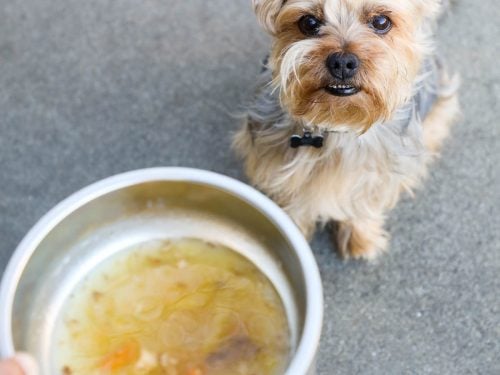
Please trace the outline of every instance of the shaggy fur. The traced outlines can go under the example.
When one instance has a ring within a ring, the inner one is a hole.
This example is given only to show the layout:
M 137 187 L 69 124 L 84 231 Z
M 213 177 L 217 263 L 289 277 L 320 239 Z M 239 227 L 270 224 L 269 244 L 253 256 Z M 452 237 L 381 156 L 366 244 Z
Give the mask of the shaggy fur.
M 334 239 L 342 256 L 369 259 L 386 249 L 388 236 L 383 227 L 386 214 L 397 202 L 402 191 L 412 191 L 426 174 L 426 166 L 438 150 L 458 112 L 456 85 L 432 53 L 432 25 L 441 8 L 438 0 L 253 0 L 254 7 L 261 24 L 274 38 L 269 62 L 253 104 L 249 107 L 245 125 L 235 137 L 234 146 L 244 159 L 247 173 L 252 183 L 267 194 L 285 209 L 308 238 L 312 236 L 316 223 L 336 222 Z M 331 95 L 324 88 L 336 82 L 324 64 L 330 54 L 337 52 L 356 54 L 360 61 L 359 71 L 350 82 L 361 89 L 357 94 L 345 97 Z M 317 149 L 311 147 L 289 148 L 290 135 L 299 134 L 305 129 L 326 135 L 324 147 Z M 297 24 L 303 15 L 313 15 L 323 22 L 319 33 L 313 37 L 302 34 Z M 376 15 L 387 15 L 394 26 L 386 35 L 378 35 L 367 23 Z

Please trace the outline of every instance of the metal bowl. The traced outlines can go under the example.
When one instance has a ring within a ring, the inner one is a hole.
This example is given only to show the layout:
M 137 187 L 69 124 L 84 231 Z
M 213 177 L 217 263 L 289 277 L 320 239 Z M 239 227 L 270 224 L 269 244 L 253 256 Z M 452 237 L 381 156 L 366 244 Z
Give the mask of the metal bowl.
M 54 337 L 55 327 L 65 301 L 80 281 L 102 262 L 119 252 L 146 242 L 181 237 L 191 237 L 218 242 L 239 252 L 253 262 L 273 283 L 285 306 L 292 338 L 292 351 L 286 375 L 312 374 L 321 331 L 323 307 L 322 288 L 318 269 L 309 246 L 289 217 L 275 204 L 256 190 L 234 179 L 207 171 L 181 168 L 155 168 L 135 171 L 115 176 L 96 183 L 76 193 L 62 202 L 42 218 L 25 237 L 16 250 L 3 276 L 0 293 L 0 354 L 6 357 L 19 350 L 31 352 L 41 364 L 42 374 L 55 374 Z

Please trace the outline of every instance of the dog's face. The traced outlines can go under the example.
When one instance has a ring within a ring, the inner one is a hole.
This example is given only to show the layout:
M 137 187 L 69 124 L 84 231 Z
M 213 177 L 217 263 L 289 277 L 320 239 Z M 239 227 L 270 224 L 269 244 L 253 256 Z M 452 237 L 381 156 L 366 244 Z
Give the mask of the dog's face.
M 411 97 L 413 85 L 421 65 L 423 56 L 430 47 L 427 23 L 438 13 L 440 0 L 253 0 L 254 9 L 262 25 L 274 38 L 270 61 L 274 76 L 274 83 L 279 87 L 282 101 L 291 114 L 313 124 L 332 128 L 349 127 L 361 132 L 366 130 L 376 121 L 390 118 L 396 108 Z

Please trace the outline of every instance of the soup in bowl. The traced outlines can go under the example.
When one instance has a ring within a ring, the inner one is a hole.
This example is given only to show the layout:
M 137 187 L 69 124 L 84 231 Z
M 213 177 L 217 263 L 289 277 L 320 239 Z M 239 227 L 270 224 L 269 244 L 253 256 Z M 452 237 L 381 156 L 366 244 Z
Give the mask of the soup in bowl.
M 318 347 L 322 321 L 322 290 L 318 269 L 309 246 L 289 217 L 270 200 L 252 188 L 236 180 L 211 172 L 182 168 L 154 168 L 126 173 L 93 184 L 63 201 L 38 222 L 17 248 L 4 274 L 0 292 L 0 331 L 5 333 L 0 339 L 0 352 L 4 357 L 21 350 L 31 352 L 40 363 L 42 374 L 175 374 L 181 375 L 268 374 L 306 375 L 314 373 L 314 360 Z

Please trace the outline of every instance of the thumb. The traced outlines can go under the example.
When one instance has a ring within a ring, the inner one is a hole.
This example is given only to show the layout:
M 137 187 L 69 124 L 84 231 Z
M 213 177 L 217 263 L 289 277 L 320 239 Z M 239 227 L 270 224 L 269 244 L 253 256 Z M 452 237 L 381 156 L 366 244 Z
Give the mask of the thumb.
M 0 375 L 38 375 L 38 367 L 34 359 L 30 355 L 23 353 L 18 353 L 13 357 L 0 361 Z

